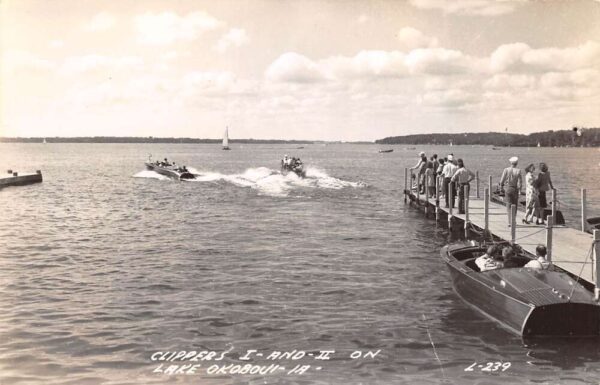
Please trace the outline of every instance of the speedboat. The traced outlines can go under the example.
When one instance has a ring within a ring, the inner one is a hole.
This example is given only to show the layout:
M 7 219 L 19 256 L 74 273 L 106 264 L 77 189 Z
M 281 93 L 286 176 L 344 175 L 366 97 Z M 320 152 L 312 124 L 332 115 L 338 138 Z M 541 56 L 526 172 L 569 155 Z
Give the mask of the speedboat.
M 595 301 L 591 292 L 565 271 L 553 265 L 546 269 L 535 269 L 522 267 L 533 259 L 521 250 L 515 258 L 519 267 L 502 268 L 481 272 L 474 260 L 485 253 L 485 246 L 474 246 L 462 243 L 444 246 L 441 250 L 441 256 L 450 271 L 455 292 L 469 305 L 514 333 L 523 336 L 596 336 L 600 334 L 600 305 Z
M 190 172 L 184 167 L 186 166 L 178 167 L 169 163 L 156 161 L 158 162 L 146 162 L 145 165 L 148 170 L 154 171 L 162 175 L 178 180 L 194 179 L 196 177 Z
M 385 150 L 380 150 L 377 152 L 382 153 L 390 153 L 394 151 L 393 149 L 387 149 Z
M 589 233 L 593 233 L 594 230 L 600 230 L 600 217 L 593 217 L 591 218 L 586 218 L 585 225 L 585 231 Z
M 498 186 L 497 186 L 496 190 L 492 192 L 491 197 L 491 201 L 503 205 L 505 205 L 504 197 L 505 195 L 504 191 Z M 560 225 L 565 225 L 565 220 L 563 215 L 561 211 L 557 209 L 555 215 L 555 224 Z M 526 211 L 526 199 L 525 195 L 519 195 L 519 203 L 516 208 L 521 211 Z M 552 210 L 549 208 L 545 208 L 543 214 L 544 220 L 547 220 L 547 216 L 552 215 Z
M 306 171 L 302 162 L 299 158 L 292 158 L 294 157 L 288 159 L 284 158 L 281 162 L 281 171 L 283 175 L 287 175 L 289 172 L 293 172 L 298 176 L 302 178 L 306 178 Z

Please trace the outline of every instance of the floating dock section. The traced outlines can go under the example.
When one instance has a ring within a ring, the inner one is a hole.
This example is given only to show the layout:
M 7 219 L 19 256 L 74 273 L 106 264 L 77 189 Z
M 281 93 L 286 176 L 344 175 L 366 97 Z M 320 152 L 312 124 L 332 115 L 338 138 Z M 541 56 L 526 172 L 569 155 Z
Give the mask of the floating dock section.
M 11 186 L 19 186 L 37 183 L 41 183 L 43 179 L 41 171 L 37 169 L 36 173 L 30 173 L 20 174 L 17 172 L 13 172 L 13 170 L 8 170 L 6 174 L 0 176 L 0 188 Z
M 471 231 L 489 237 L 517 244 L 530 254 L 535 255 L 535 250 L 538 244 L 546 245 L 548 252 L 547 259 L 557 266 L 591 285 L 595 285 L 596 296 L 600 296 L 600 243 L 600 230 L 593 230 L 593 235 L 582 231 L 585 218 L 584 208 L 582 211 L 582 230 L 561 226 L 554 224 L 556 209 L 556 192 L 552 191 L 552 215 L 547 216 L 547 225 L 521 224 L 526 214 L 517 210 L 516 205 L 512 205 L 510 219 L 506 206 L 491 201 L 492 177 L 489 177 L 487 185 L 481 195 L 479 174 L 471 184 L 475 184 L 465 196 L 465 214 L 458 214 L 457 199 L 454 208 L 442 207 L 441 201 L 445 206 L 445 198 L 435 199 L 441 195 L 442 178 L 437 178 L 435 190 L 437 194 L 421 194 L 413 183 L 413 175 L 409 169 L 405 169 L 404 201 L 412 201 L 427 214 L 435 216 L 436 220 L 447 220 L 449 228 L 462 225 L 466 235 Z M 582 190 L 583 198 L 586 190 Z

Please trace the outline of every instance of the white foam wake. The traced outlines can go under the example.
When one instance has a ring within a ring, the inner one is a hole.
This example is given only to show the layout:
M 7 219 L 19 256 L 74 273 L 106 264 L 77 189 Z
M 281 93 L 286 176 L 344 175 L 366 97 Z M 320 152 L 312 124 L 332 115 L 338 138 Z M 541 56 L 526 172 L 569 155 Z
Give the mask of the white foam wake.
M 325 171 L 314 167 L 307 167 L 306 178 L 302 178 L 291 172 L 284 175 L 279 171 L 270 169 L 266 167 L 250 168 L 239 174 L 223 174 L 218 172 L 208 171 L 202 171 L 192 167 L 188 167 L 189 171 L 195 175 L 195 179 L 185 181 L 187 182 L 211 182 L 213 183 L 223 181 L 241 187 L 249 187 L 257 190 L 262 194 L 273 196 L 287 196 L 293 189 L 300 188 L 332 189 L 357 188 L 366 186 L 366 184 L 359 182 L 351 182 L 329 176 Z M 145 178 L 152 178 L 162 180 L 168 180 L 169 178 L 154 171 L 144 170 L 134 175 L 134 177 Z

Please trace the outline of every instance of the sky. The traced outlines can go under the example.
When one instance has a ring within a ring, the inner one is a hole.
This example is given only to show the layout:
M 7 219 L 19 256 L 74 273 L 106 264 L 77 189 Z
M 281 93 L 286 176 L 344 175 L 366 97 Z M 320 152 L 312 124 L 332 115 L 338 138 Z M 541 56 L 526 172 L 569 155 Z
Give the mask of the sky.
M 390 136 L 426 133 L 501 132 L 523 133 L 600 126 L 600 1 L 446 0 L 282 0 L 186 1 L 0 0 L 0 136 L 43 137 L 66 136 L 135 136 L 220 138 L 228 125 L 230 138 L 368 141 Z

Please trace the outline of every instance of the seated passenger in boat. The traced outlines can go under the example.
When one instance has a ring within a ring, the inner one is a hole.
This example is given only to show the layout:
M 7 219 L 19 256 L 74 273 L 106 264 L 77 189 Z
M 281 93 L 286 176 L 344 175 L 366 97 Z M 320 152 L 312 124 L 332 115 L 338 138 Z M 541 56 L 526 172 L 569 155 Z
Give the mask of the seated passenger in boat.
M 548 269 L 550 262 L 548 262 L 546 258 L 547 250 L 545 246 L 540 244 L 536 248 L 536 257 L 538 258 L 527 263 L 524 267 L 528 268 L 539 269 Z
M 502 251 L 502 256 L 504 260 L 504 268 L 508 268 L 521 267 L 521 266 L 515 258 L 515 254 L 513 248 L 509 246 L 506 246 Z
M 496 245 L 492 245 L 488 247 L 486 254 L 479 257 L 475 260 L 475 263 L 479 268 L 481 272 L 500 268 L 504 267 L 502 261 L 498 259 L 499 255 L 499 250 Z

